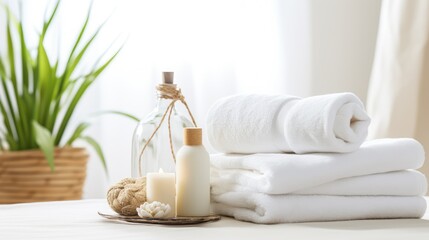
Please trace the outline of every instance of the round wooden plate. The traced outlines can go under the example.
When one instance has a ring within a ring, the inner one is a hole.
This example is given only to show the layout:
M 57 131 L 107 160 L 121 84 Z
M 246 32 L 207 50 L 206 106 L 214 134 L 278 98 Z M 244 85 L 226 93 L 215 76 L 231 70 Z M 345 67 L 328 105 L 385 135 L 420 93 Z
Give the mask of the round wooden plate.
M 133 223 L 155 224 L 172 225 L 188 225 L 204 223 L 217 221 L 222 218 L 218 215 L 212 215 L 201 217 L 185 217 L 163 218 L 141 218 L 138 216 L 124 216 L 116 214 L 107 214 L 98 212 L 99 215 L 109 220 L 122 221 Z

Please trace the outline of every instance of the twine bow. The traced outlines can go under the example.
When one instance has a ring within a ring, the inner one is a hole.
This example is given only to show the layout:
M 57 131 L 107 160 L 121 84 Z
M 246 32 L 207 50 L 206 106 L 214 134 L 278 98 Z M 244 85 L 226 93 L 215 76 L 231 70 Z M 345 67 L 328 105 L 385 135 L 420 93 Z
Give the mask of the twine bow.
M 176 102 L 179 101 L 184 105 L 195 127 L 198 127 L 195 120 L 185 99 L 185 98 L 181 92 L 181 89 L 177 88 L 172 84 L 160 84 L 156 86 L 159 97 L 166 99 L 170 99 L 172 100 L 168 106 L 161 119 L 158 125 L 145 144 L 140 153 L 139 158 L 139 175 L 142 176 L 141 169 L 141 159 L 146 148 L 161 126 L 166 116 L 168 115 L 168 125 L 169 139 L 171 154 L 175 163 L 176 161 L 171 134 L 171 125 L 170 123 L 172 111 Z

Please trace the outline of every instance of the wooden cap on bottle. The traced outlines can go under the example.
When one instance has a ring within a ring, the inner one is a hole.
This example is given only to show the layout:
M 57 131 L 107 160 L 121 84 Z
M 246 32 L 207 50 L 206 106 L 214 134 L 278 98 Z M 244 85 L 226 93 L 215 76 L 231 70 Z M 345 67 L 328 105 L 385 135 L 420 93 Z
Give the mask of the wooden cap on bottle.
M 163 83 L 166 84 L 173 84 L 174 82 L 174 72 L 163 72 Z
M 184 145 L 202 145 L 202 129 L 200 128 L 190 127 L 192 128 L 184 128 Z

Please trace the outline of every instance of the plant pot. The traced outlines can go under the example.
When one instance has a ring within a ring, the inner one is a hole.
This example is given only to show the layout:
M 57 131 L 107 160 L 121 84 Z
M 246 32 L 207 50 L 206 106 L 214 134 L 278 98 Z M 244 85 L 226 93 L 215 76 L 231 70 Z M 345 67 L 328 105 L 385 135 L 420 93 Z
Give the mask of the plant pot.
M 6 152 L 0 152 L 0 204 L 45 201 L 72 200 L 81 199 L 83 186 L 86 176 L 86 168 L 89 155 L 84 148 L 76 148 L 68 147 L 55 149 L 54 160 L 56 171 L 52 172 L 41 150 L 33 150 Z

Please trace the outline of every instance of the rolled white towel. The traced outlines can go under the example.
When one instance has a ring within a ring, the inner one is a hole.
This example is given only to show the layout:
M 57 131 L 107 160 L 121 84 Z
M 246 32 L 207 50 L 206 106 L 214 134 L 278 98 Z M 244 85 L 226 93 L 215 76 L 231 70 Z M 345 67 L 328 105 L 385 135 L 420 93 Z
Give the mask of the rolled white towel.
M 422 196 L 426 194 L 427 190 L 427 180 L 425 175 L 415 170 L 405 170 L 401 171 L 398 171 L 360 176 L 340 179 L 331 182 L 292 192 L 291 194 L 300 195 L 329 195 L 352 196 Z M 251 192 L 256 190 L 250 186 L 237 183 L 233 180 L 231 180 L 231 175 L 228 171 L 224 173 L 226 176 L 221 177 L 223 171 L 216 172 L 212 172 L 211 194 L 222 194 L 228 192 Z
M 412 196 L 408 197 L 388 196 L 332 196 L 316 195 L 312 196 L 292 195 L 270 195 L 259 193 L 232 192 L 219 195 L 212 195 L 212 207 L 214 212 L 223 215 L 231 216 L 239 220 L 248 221 L 258 223 L 276 223 L 299 222 L 351 220 L 366 219 L 412 218 L 419 218 L 424 215 L 426 208 L 426 200 L 422 197 Z
M 211 108 L 208 114 L 207 121 L 208 137 L 211 144 L 216 150 L 226 153 L 264 153 L 287 152 L 303 153 L 314 152 L 351 152 L 357 149 L 366 138 L 370 120 L 364 109 L 362 102 L 353 93 L 339 93 L 310 97 L 301 99 L 293 96 L 283 95 L 236 95 L 218 100 Z
M 423 165 L 424 159 L 424 150 L 421 144 L 415 140 L 406 138 L 402 139 L 381 139 L 365 142 L 360 149 L 354 152 L 344 154 L 332 153 L 292 154 L 252 154 L 248 155 L 234 154 L 215 154 L 211 156 L 211 165 L 213 170 L 212 181 L 212 185 L 220 186 L 223 184 L 233 184 L 247 187 L 253 192 L 259 192 L 273 194 L 281 194 L 290 193 L 332 182 L 340 179 L 365 175 L 410 169 L 418 169 Z

